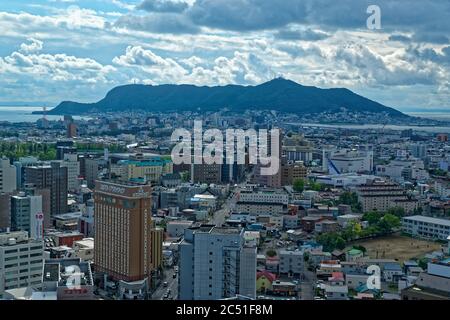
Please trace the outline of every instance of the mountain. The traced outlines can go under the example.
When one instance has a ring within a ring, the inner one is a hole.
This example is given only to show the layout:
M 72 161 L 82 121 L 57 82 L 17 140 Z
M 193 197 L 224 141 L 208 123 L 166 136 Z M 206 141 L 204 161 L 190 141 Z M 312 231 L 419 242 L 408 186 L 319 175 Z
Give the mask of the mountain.
M 300 114 L 305 113 L 336 112 L 344 107 L 350 111 L 379 113 L 385 112 L 394 117 L 407 117 L 403 113 L 358 95 L 347 89 L 342 88 L 330 89 L 322 89 L 315 87 L 301 85 L 292 81 L 281 78 L 278 78 L 256 86 L 245 86 L 233 85 L 209 87 L 200 87 L 192 85 L 126 85 L 117 87 L 108 92 L 105 98 L 95 103 L 81 103 L 65 101 L 47 113 L 57 115 L 74 114 L 83 114 L 95 112 L 122 111 L 128 110 L 167 111 L 213 111 L 227 108 L 236 112 L 242 112 L 248 109 L 271 110 Z

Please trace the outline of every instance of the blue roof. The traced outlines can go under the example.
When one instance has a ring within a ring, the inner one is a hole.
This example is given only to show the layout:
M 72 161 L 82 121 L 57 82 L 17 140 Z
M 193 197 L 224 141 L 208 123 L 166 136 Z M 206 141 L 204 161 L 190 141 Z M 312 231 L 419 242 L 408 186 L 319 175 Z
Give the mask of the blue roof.
M 391 263 L 386 263 L 384 266 L 384 270 L 397 271 L 402 271 L 402 269 L 399 263 L 395 263 L 393 262 Z
M 144 166 L 163 166 L 167 164 L 173 162 L 169 159 L 164 159 L 160 157 L 155 157 L 144 161 L 130 160 L 120 160 L 117 164 L 124 165 L 134 165 L 139 167 Z
M 369 289 L 366 284 L 363 284 L 356 288 L 356 290 L 359 294 L 360 293 L 370 292 L 375 294 L 379 292 L 379 290 L 377 289 Z

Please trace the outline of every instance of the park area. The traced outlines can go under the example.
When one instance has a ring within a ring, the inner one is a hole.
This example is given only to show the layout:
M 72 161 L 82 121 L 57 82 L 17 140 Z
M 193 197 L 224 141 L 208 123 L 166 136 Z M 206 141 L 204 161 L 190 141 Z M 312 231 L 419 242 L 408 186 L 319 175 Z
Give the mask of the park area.
M 441 245 L 435 242 L 411 238 L 406 236 L 396 235 L 392 235 L 390 236 L 382 237 L 374 239 L 353 242 L 352 245 L 360 245 L 366 248 L 366 255 L 371 258 L 386 259 L 396 259 L 400 262 L 414 258 L 421 258 L 427 253 L 434 251 L 441 251 Z

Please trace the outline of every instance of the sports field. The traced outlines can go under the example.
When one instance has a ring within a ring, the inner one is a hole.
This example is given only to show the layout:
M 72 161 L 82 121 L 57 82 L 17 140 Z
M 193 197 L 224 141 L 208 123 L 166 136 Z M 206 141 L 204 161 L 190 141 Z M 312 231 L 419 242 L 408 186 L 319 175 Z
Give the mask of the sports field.
M 396 259 L 400 262 L 414 258 L 421 258 L 427 253 L 441 250 L 441 245 L 438 243 L 430 241 L 415 239 L 409 237 L 397 235 L 393 235 L 380 238 L 353 242 L 352 245 L 361 245 L 367 249 L 366 253 L 370 258 L 389 259 Z

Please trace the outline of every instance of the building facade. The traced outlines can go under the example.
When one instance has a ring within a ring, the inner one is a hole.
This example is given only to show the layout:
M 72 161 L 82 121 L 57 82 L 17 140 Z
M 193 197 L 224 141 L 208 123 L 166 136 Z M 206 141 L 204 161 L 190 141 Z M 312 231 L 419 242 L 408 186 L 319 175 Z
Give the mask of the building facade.
M 55 161 L 48 165 L 34 166 L 26 167 L 25 172 L 26 173 L 25 180 L 27 184 L 33 184 L 38 189 L 50 189 L 50 212 L 52 216 L 54 215 L 68 212 L 68 206 L 67 202 L 68 196 L 68 171 L 66 167 L 62 167 L 60 163 Z
M 413 236 L 429 239 L 446 241 L 450 234 L 450 220 L 429 217 L 417 215 L 415 216 L 403 217 L 402 222 L 402 226 L 403 232 L 407 233 Z
M 43 260 L 44 246 L 43 241 L 39 241 L 29 238 L 27 231 L 16 231 L 18 232 L 0 233 L 0 298 L 2 297 L 5 290 L 23 287 L 31 286 L 39 288 L 42 283 Z
M 10 193 L 16 190 L 17 188 L 16 170 L 15 166 L 11 165 L 9 159 L 5 158 L 1 158 L 3 159 L 0 159 L 0 193 Z
M 214 300 L 234 297 L 239 294 L 254 298 L 256 294 L 256 247 L 245 247 L 244 230 L 235 228 L 221 228 L 210 225 L 201 225 L 203 226 L 186 229 L 184 241 L 179 245 L 180 257 L 179 282 L 179 300 Z
M 152 226 L 151 213 L 151 185 L 139 185 L 116 181 L 97 181 L 94 194 L 95 211 L 94 220 L 95 230 L 94 259 L 97 272 L 103 272 L 111 276 L 116 280 L 123 280 L 128 282 L 142 280 L 149 277 L 152 271 L 151 254 L 151 230 Z

